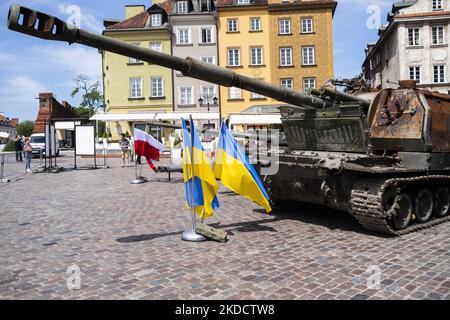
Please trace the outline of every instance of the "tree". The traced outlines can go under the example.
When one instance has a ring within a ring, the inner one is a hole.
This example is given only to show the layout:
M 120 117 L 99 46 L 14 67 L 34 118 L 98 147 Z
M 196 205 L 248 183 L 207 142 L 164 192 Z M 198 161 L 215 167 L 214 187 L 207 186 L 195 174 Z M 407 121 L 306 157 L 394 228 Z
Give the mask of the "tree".
M 74 97 L 80 93 L 82 94 L 82 100 L 80 104 L 79 108 L 85 108 L 93 112 L 97 112 L 100 109 L 104 109 L 104 102 L 103 95 L 101 91 L 100 81 L 92 82 L 88 76 L 81 74 L 75 79 L 76 85 L 75 89 L 72 92 L 71 96 Z
M 82 118 L 89 118 L 93 116 L 96 112 L 100 110 L 104 110 L 104 101 L 103 94 L 101 90 L 101 86 L 99 81 L 94 82 L 86 75 L 81 74 L 75 79 L 76 85 L 70 96 L 74 97 L 79 94 L 83 95 L 82 96 L 82 100 L 79 106 L 75 110 L 77 117 Z M 99 132 L 98 133 L 101 137 L 105 129 L 105 124 L 102 122 L 100 122 L 98 128 Z
M 20 135 L 27 137 L 31 136 L 34 126 L 34 122 L 32 121 L 27 120 L 20 123 L 16 126 L 17 134 Z

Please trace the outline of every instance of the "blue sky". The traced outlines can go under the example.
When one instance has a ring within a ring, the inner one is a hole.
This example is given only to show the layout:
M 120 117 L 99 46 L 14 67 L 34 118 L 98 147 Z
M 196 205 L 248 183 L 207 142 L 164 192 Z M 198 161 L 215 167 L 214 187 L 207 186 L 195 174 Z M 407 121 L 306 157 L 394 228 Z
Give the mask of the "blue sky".
M 70 94 L 74 86 L 74 80 L 78 74 L 86 74 L 92 79 L 101 81 L 101 61 L 100 56 L 96 50 L 77 45 L 70 46 L 66 44 L 41 40 L 7 30 L 6 23 L 9 4 L 16 3 L 57 16 L 65 20 L 71 15 L 69 11 L 71 5 L 78 5 L 81 10 L 81 27 L 94 32 L 101 32 L 103 18 L 123 18 L 125 4 L 141 4 L 150 5 L 151 0 L 100 0 L 96 1 L 88 0 L 2 0 L 0 4 L 0 112 L 4 112 L 9 118 L 18 117 L 22 120 L 35 120 L 37 113 L 37 98 L 39 92 L 54 92 L 58 100 L 66 100 L 74 106 L 79 104 L 80 98 L 71 98 Z M 381 17 L 381 23 L 385 23 L 386 15 L 394 0 L 339 0 L 333 24 L 334 38 L 335 77 L 351 77 L 359 73 L 364 57 L 364 49 L 368 41 L 373 41 L 377 39 L 377 32 L 368 28 L 366 22 L 370 15 L 366 10 L 371 4 L 380 7 Z

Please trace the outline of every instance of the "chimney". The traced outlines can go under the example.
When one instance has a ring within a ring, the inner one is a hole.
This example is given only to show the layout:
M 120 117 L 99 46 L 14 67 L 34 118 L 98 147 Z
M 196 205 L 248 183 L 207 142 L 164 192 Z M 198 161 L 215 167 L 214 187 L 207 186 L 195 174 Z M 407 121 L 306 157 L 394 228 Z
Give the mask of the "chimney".
M 125 8 L 125 19 L 128 19 L 141 13 L 145 11 L 145 5 L 126 5 Z M 154 0 L 153 2 L 155 2 Z
M 62 103 L 63 107 L 68 108 L 66 109 L 71 109 L 72 108 L 70 104 L 66 101 L 63 100 Z

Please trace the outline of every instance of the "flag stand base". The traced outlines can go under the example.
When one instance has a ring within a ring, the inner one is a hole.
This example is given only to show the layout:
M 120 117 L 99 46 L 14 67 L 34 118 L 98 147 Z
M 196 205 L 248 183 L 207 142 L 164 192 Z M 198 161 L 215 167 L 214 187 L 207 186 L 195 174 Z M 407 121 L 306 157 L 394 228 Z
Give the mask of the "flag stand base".
M 183 233 L 181 239 L 185 241 L 196 242 L 201 242 L 206 241 L 206 237 L 203 237 L 205 236 L 199 234 L 192 230 L 188 230 L 184 232 Z
M 139 168 L 138 170 L 138 165 L 136 161 L 135 163 L 135 179 L 133 179 L 130 183 L 134 185 L 138 184 L 142 184 L 146 182 L 141 175 L 142 169 L 142 164 L 139 164 Z
M 142 184 L 146 182 L 146 181 L 140 178 L 138 178 L 133 180 L 129 183 L 134 184 Z

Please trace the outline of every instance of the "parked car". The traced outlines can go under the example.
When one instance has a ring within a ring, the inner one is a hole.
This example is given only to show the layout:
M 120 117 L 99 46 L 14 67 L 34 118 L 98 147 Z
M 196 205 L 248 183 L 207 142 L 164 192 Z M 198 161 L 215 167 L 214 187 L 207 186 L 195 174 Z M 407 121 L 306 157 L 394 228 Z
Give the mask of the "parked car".
M 35 133 L 30 136 L 30 144 L 32 147 L 32 155 L 35 156 L 39 156 L 40 152 L 41 149 L 43 154 L 45 157 L 45 134 L 43 133 Z M 56 156 L 59 156 L 59 144 L 57 141 L 56 146 Z

